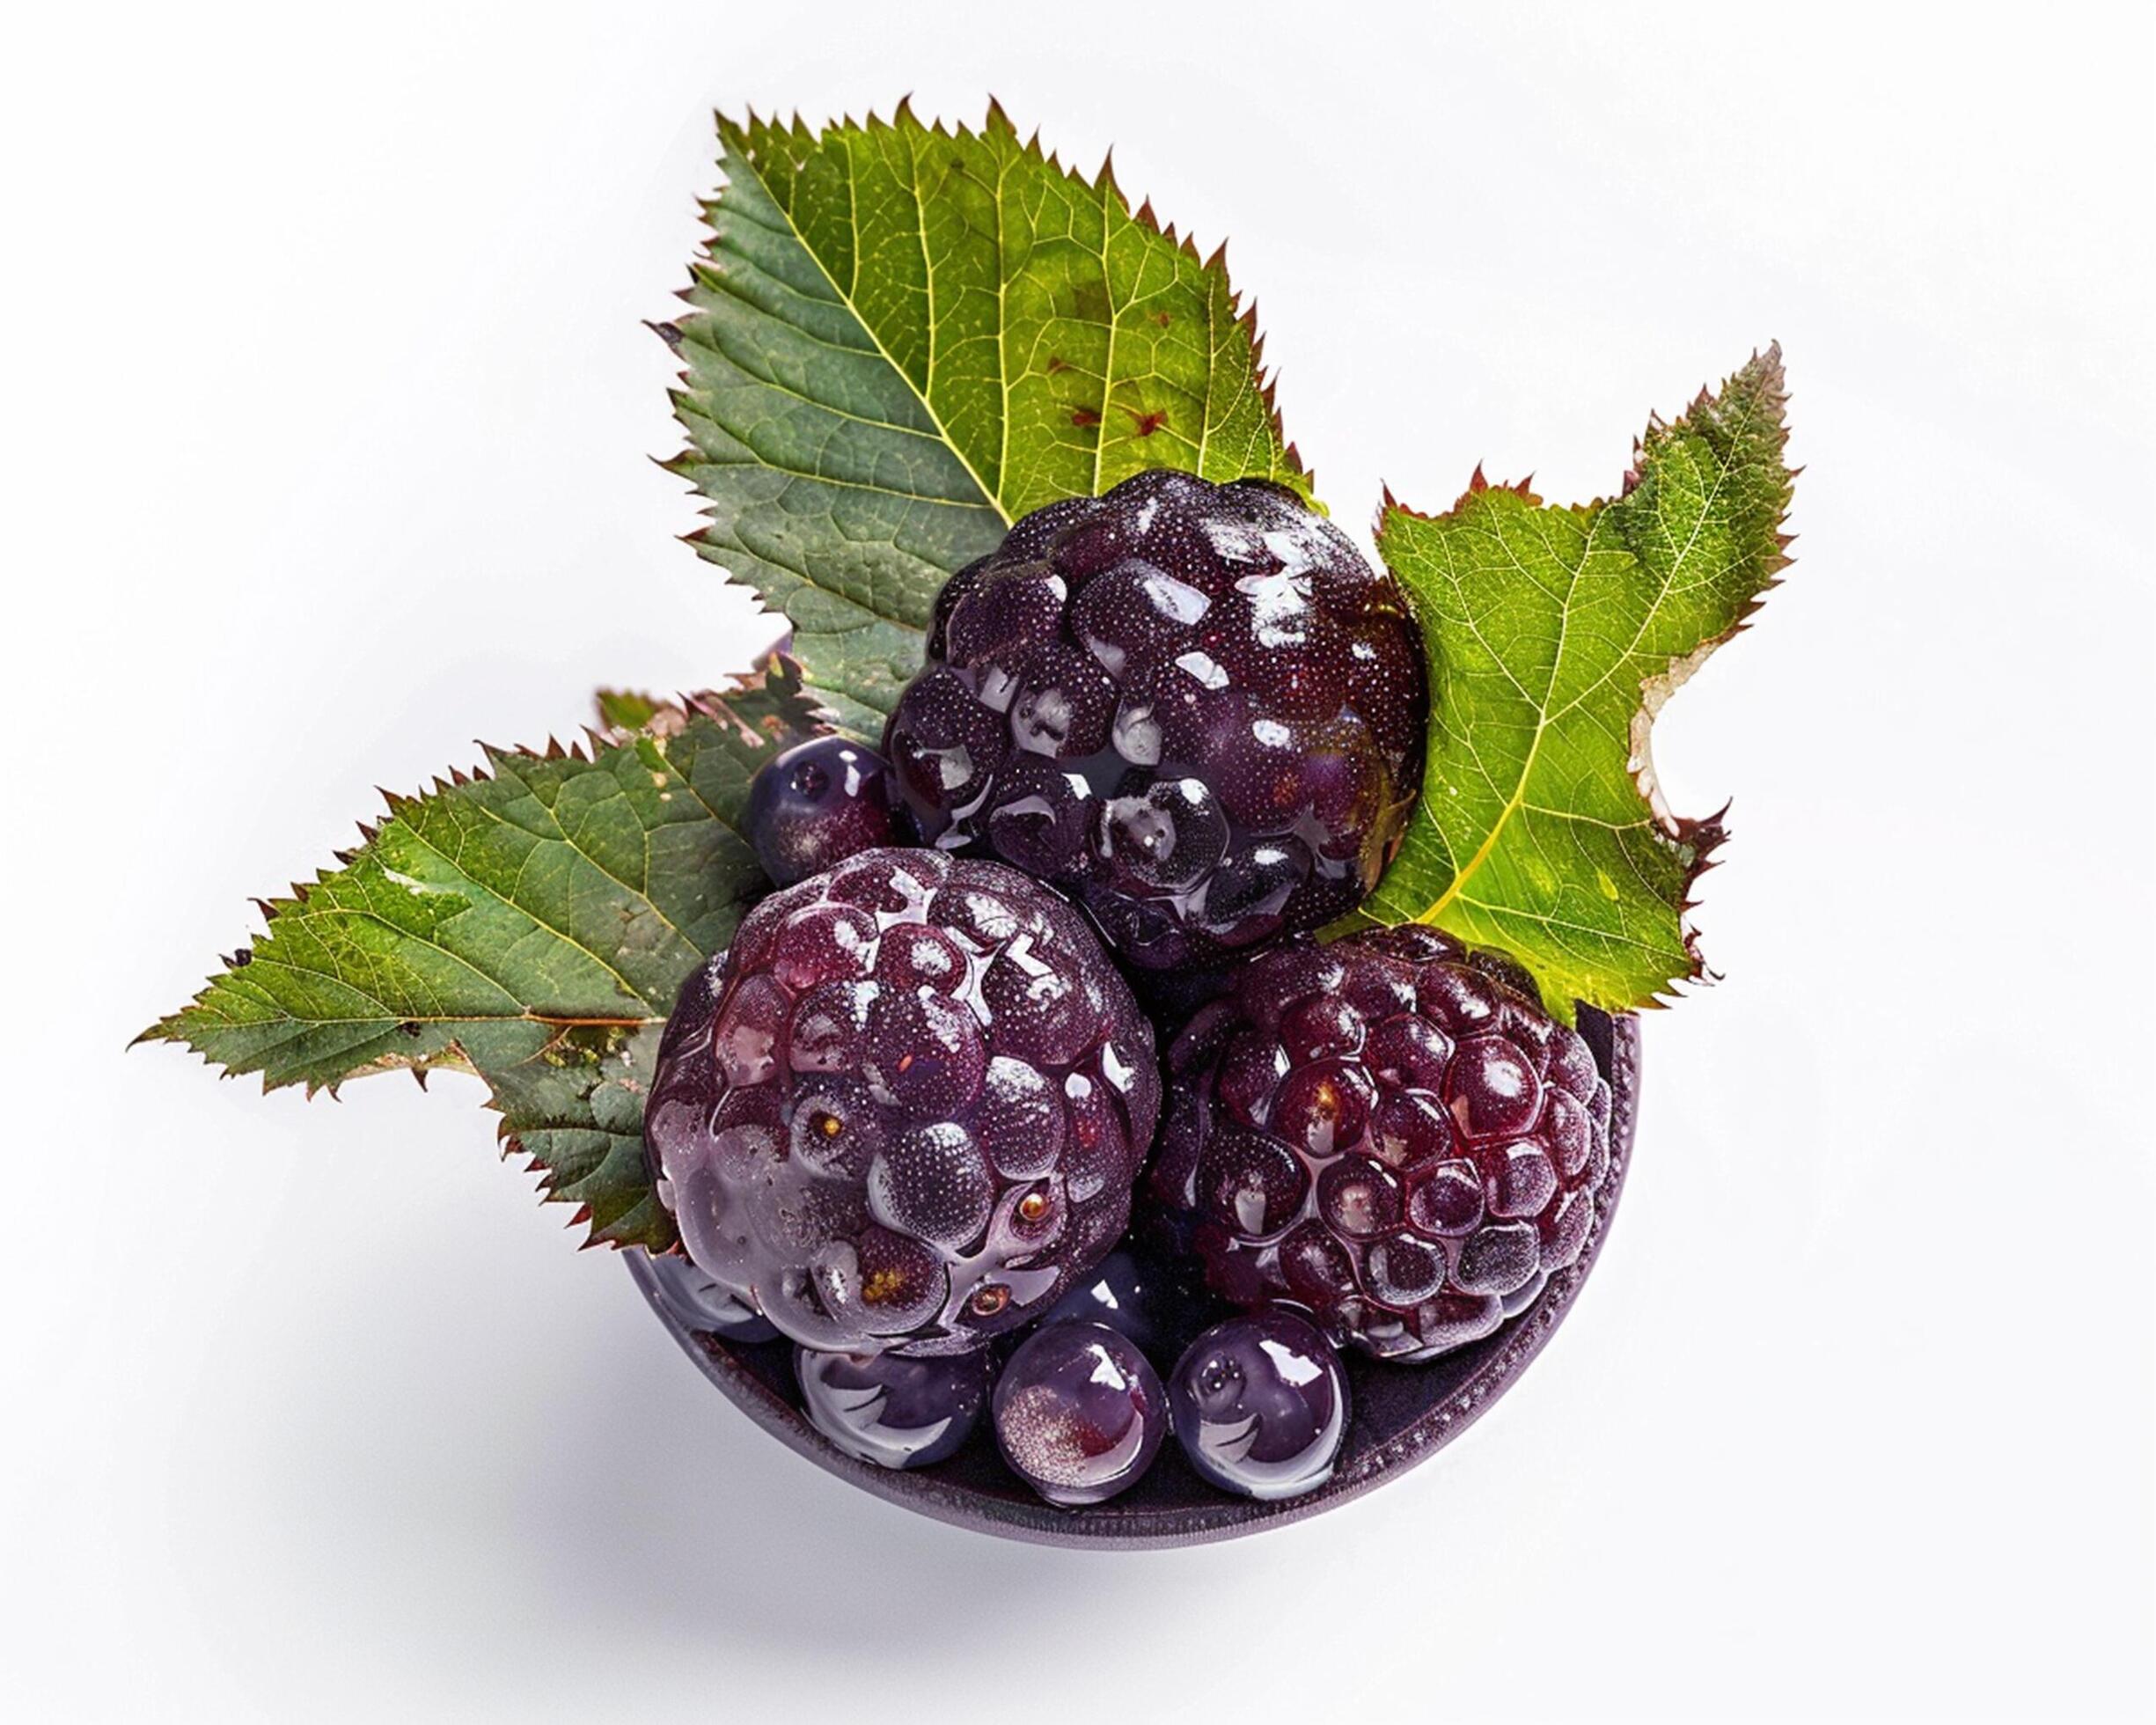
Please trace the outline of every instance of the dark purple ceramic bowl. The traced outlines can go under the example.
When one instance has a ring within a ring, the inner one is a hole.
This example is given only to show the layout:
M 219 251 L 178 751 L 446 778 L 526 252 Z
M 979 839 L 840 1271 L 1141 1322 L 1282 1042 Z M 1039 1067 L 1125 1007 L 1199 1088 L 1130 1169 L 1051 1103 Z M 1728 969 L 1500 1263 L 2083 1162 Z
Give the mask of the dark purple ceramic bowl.
M 958 1526 L 1025 1541 L 1076 1547 L 1133 1548 L 1184 1545 L 1230 1538 L 1316 1514 L 1372 1489 L 1432 1455 L 1470 1425 L 1526 1369 L 1569 1310 L 1598 1256 L 1625 1176 L 1634 1137 L 1639 1068 L 1639 1021 L 1580 1008 L 1578 1022 L 1612 1089 L 1611 1170 L 1586 1244 L 1575 1266 L 1553 1276 L 1533 1303 L 1485 1340 L 1425 1365 L 1386 1365 L 1350 1352 L 1346 1357 L 1352 1400 L 1351 1419 L 1338 1464 L 1328 1484 L 1297 1499 L 1267 1503 L 1231 1496 L 1199 1478 L 1171 1441 L 1138 1486 L 1104 1504 L 1065 1510 L 1045 1504 L 1003 1465 L 985 1423 L 960 1453 L 937 1466 L 905 1472 L 879 1468 L 844 1455 L 812 1427 L 796 1404 L 789 1342 L 741 1344 L 686 1327 L 656 1297 L 653 1274 L 641 1254 L 627 1254 L 629 1268 L 661 1320 L 717 1389 L 767 1431 L 824 1469 L 880 1497 Z

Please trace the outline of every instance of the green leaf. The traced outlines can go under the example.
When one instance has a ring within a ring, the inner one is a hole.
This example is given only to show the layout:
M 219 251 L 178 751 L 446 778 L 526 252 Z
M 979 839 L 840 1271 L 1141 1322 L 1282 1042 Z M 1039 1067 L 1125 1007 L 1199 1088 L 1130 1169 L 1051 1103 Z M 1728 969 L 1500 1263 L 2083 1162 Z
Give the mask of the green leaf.
M 1262 474 L 1309 493 L 1298 456 L 1282 439 L 1254 319 L 1230 291 L 1221 252 L 1202 261 L 1193 244 L 1126 202 L 1106 165 L 1089 181 L 1019 137 L 997 106 L 979 132 L 925 126 L 902 104 L 893 120 L 825 128 L 720 120 L 725 189 L 706 209 L 710 240 L 685 296 L 694 312 L 661 330 L 686 366 L 673 401 L 691 444 L 671 465 L 708 503 L 699 549 L 787 616 L 809 681 L 851 729 L 875 731 L 917 668 L 933 599 L 948 575 L 994 547 L 1011 521 L 1050 502 L 1098 493 L 1141 469 L 1171 466 L 1218 480 Z
M 1403 847 L 1359 921 L 1435 922 L 1469 940 L 1507 948 L 1534 970 L 1554 1007 L 1579 999 L 1611 1010 L 1643 1007 L 1703 969 L 1686 918 L 1692 885 L 1724 835 L 1720 818 L 1679 818 L 1663 805 L 1652 776 L 1648 729 L 1665 700 L 1755 609 L 1787 562 L 1781 526 L 1793 477 L 1784 463 L 1784 381 L 1778 347 L 1771 348 L 1673 423 L 1651 422 L 1619 497 L 1578 507 L 1547 507 L 1524 488 L 1474 484 L 1448 514 L 1426 518 L 1388 500 L 1379 526 L 1380 552 L 1414 598 L 1431 655 L 1433 715 L 1423 799 Z
M 642 692 L 602 688 L 595 693 L 594 700 L 602 729 L 611 732 L 634 732 L 646 726 L 667 704 L 660 699 Z
M 488 749 L 482 772 L 452 774 L 418 796 L 390 796 L 388 816 L 333 869 L 264 908 L 268 928 L 194 999 L 143 1036 L 186 1044 L 231 1074 L 260 1073 L 266 1089 L 301 1083 L 311 1092 L 377 1071 L 473 1071 L 488 1084 L 509 1151 L 530 1156 L 550 1198 L 577 1203 L 595 1240 L 665 1249 L 673 1236 L 644 1171 L 640 1120 L 660 1030 L 685 978 L 725 943 L 745 906 L 767 887 L 739 825 L 749 778 L 773 749 L 813 729 L 817 716 L 792 667 L 774 657 L 766 674 L 730 693 L 648 709 L 639 731 L 540 753 Z

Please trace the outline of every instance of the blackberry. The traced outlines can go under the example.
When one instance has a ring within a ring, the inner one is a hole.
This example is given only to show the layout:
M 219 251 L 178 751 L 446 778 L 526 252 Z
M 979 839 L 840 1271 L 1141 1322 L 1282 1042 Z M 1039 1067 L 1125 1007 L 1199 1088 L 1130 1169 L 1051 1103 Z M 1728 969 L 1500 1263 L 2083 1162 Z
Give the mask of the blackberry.
M 830 1352 L 964 1353 L 1046 1310 L 1124 1232 L 1134 1179 L 1158 1116 L 1159 1083 L 1151 1031 L 1083 918 L 1052 892 L 998 864 L 918 850 L 874 849 L 765 899 L 741 921 L 731 949 L 690 979 L 667 1026 L 645 1119 L 646 1152 L 688 1253 L 710 1278 L 805 1347 Z
M 1581 1253 L 1608 1165 L 1610 1093 L 1583 1038 L 1544 1012 L 1531 978 L 1507 957 L 1474 951 L 1429 928 L 1408 925 L 1269 952 L 1242 969 L 1229 995 L 1195 1017 L 1171 1048 L 1168 1116 L 1151 1181 L 1160 1200 L 1185 1215 L 1214 1291 L 1245 1306 L 1280 1298 L 1308 1307 L 1334 1340 L 1389 1360 L 1426 1360 L 1488 1334 Z
M 775 886 L 790 886 L 865 849 L 906 841 L 911 833 L 884 760 L 873 751 L 840 736 L 815 738 L 785 751 L 760 767 L 752 781 L 743 818 L 761 867 Z
M 1188 1460 L 1201 1476 L 1228 1490 L 1266 1501 L 1302 1495 L 1329 1480 L 1345 1435 L 1349 1406 L 1346 1376 L 1331 1345 L 1307 1319 L 1286 1309 L 1275 1307 L 1228 1318 L 1198 1337 L 1177 1362 L 1167 1384 L 1174 1427 Z
M 1368 892 L 1397 843 L 1419 786 L 1426 701 L 1420 638 L 1399 587 L 1368 564 L 1342 533 L 1283 488 L 1258 480 L 1220 485 L 1163 469 L 1134 476 L 1099 498 L 1056 503 L 1016 523 L 996 551 L 955 574 L 937 599 L 923 672 L 906 690 L 884 732 L 884 750 L 926 843 L 992 855 L 1060 888 L 1087 906 L 1115 951 L 1139 970 L 1177 969 L 1336 919 Z
M 1044 1499 L 1064 1508 L 1099 1503 L 1133 1485 L 1154 1460 L 1170 1423 L 1164 1391 L 1153 1367 L 1126 1336 L 1101 1324 L 1070 1322 L 1045 1325 L 1020 1347 L 997 1379 L 991 1403 L 997 1439 L 1006 1462 Z

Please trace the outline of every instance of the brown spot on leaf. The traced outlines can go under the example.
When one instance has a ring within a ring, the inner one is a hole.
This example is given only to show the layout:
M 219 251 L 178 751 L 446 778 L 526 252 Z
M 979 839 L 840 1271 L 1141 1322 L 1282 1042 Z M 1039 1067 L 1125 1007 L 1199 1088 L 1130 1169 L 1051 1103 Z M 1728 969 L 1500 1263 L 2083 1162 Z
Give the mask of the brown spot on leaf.
M 1070 369 L 1070 363 L 1060 356 L 1051 356 L 1046 363 L 1046 372 L 1050 375 L 1054 375 Z
M 1080 408 L 1074 411 L 1070 416 L 1072 424 L 1082 428 L 1096 426 L 1101 423 L 1101 414 L 1090 409 Z
M 1140 437 L 1150 437 L 1166 422 L 1167 415 L 1163 410 L 1133 415 L 1137 434 Z

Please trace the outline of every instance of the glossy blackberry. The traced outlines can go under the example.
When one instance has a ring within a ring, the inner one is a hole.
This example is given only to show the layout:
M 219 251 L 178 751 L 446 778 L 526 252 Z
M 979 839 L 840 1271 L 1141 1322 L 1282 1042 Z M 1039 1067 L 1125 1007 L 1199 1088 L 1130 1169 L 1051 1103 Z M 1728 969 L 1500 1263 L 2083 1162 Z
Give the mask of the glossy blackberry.
M 992 1404 L 997 1441 L 1007 1463 L 1041 1496 L 1058 1506 L 1076 1507 L 1101 1502 L 1133 1485 L 1154 1460 L 1170 1425 L 1165 1393 L 1153 1367 L 1126 1336 L 1100 1324 L 1060 1323 L 1042 1326 L 1016 1351 L 996 1380 Z
M 1082 901 L 1122 958 L 1145 971 L 1179 968 L 1332 920 L 1360 901 L 1396 847 L 1419 786 L 1426 701 L 1420 638 L 1398 586 L 1364 561 L 1343 534 L 1284 489 L 1256 480 L 1217 486 L 1185 474 L 1155 470 L 1128 480 L 1100 498 L 1059 503 L 1020 520 L 998 550 L 953 576 L 937 601 L 924 671 L 907 688 L 887 725 L 884 748 L 927 843 L 994 855 Z
M 1410 925 L 1272 951 L 1243 967 L 1229 995 L 1198 1014 L 1171 1049 L 1169 1110 L 1151 1180 L 1160 1200 L 1192 1219 L 1193 1241 L 1214 1291 L 1245 1306 L 1280 1298 L 1309 1308 L 1334 1340 L 1390 1359 L 1425 1360 L 1486 1335 L 1533 1297 L 1549 1274 L 1576 1262 L 1592 1226 L 1596 1193 L 1608 1171 L 1610 1092 L 1584 1039 L 1547 1016 L 1527 974 L 1503 956 L 1470 951 L 1434 929 Z
M 898 802 L 896 789 L 883 758 L 865 746 L 841 737 L 827 735 L 799 744 L 766 762 L 752 777 L 743 820 L 765 874 L 780 888 L 794 885 L 868 848 L 911 841 L 911 822 Z
M 910 1358 L 889 1352 L 869 1354 L 831 1353 L 796 1348 L 795 1370 L 811 1422 L 843 1452 L 873 1464 L 895 1470 L 931 1466 L 957 1452 L 975 1427 L 988 1398 L 989 1366 L 986 1350 L 937 1358 Z
M 1283 1308 L 1272 1307 L 1227 1319 L 1198 1337 L 1180 1357 L 1167 1383 L 1175 1431 L 1193 1468 L 1216 1486 L 1257 1499 L 1274 1501 L 1303 1494 L 1330 1479 L 1346 1432 L 1349 1406 L 1346 1376 L 1331 1343 L 1307 1319 Z
M 1152 1136 L 1160 1095 L 1152 1032 L 1085 920 L 1054 893 L 998 864 L 917 850 L 876 849 L 765 899 L 741 921 L 731 950 L 692 977 L 666 1028 L 644 1125 L 647 1153 L 689 1255 L 715 1281 L 802 1345 L 825 1352 L 964 1352 L 1044 1312 L 1124 1232 L 1134 1177 Z

